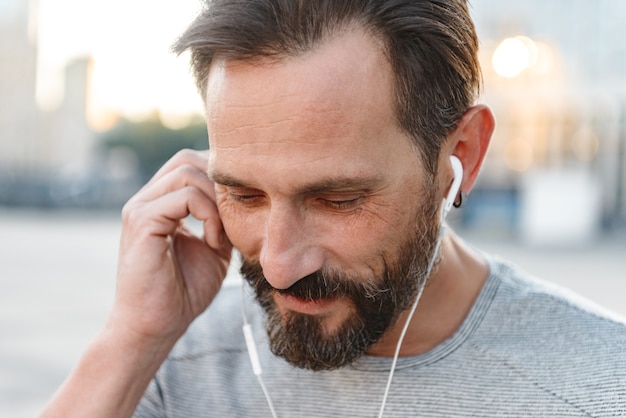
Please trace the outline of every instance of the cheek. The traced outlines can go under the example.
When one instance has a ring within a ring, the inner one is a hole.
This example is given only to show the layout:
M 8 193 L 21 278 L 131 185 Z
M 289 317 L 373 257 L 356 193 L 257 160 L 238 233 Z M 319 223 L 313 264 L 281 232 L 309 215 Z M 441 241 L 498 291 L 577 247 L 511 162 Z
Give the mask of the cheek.
M 400 243 L 414 227 L 415 223 L 412 215 L 405 209 L 397 210 L 391 204 L 362 210 L 359 214 L 349 221 L 333 225 L 327 231 L 332 240 L 327 243 L 340 266 L 361 273 L 365 273 L 364 269 L 377 271 L 381 268 L 382 262 L 381 256 L 385 256 L 396 251 Z
M 243 212 L 227 199 L 217 193 L 216 198 L 217 207 L 225 231 L 230 241 L 236 249 L 248 258 L 253 256 L 259 241 L 258 237 L 260 225 L 262 225 L 261 219 L 253 214 Z

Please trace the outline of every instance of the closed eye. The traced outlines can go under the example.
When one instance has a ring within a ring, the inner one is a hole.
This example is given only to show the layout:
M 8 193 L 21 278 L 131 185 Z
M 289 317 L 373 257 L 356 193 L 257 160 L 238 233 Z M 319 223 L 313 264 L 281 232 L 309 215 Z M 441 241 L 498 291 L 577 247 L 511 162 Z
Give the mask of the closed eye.
M 327 206 L 334 209 L 341 210 L 347 210 L 356 208 L 362 202 L 363 198 L 359 196 L 359 197 L 348 199 L 321 199 L 322 202 Z
M 232 193 L 231 192 L 230 196 L 233 200 L 240 201 L 249 201 L 259 197 L 261 196 L 258 195 L 236 194 Z
M 263 193 L 252 189 L 242 188 L 229 188 L 228 193 L 229 198 L 235 201 L 245 203 L 254 203 L 263 198 Z

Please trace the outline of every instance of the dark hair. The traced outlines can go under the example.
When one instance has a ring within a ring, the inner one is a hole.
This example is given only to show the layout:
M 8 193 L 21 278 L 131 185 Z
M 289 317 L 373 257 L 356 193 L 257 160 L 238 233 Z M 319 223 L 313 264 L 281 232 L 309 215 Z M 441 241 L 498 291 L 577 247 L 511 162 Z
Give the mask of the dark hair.
M 465 112 L 475 101 L 480 90 L 481 77 L 477 54 L 478 42 L 466 0 L 208 0 L 203 10 L 171 48 L 178 54 L 190 49 L 192 70 L 199 90 L 205 100 L 208 71 L 214 56 L 229 60 L 251 60 L 264 57 L 280 58 L 294 56 L 310 50 L 333 34 L 350 27 L 359 27 L 381 40 L 394 75 L 398 120 L 401 128 L 413 138 L 429 171 L 435 172 L 441 144 L 454 129 Z

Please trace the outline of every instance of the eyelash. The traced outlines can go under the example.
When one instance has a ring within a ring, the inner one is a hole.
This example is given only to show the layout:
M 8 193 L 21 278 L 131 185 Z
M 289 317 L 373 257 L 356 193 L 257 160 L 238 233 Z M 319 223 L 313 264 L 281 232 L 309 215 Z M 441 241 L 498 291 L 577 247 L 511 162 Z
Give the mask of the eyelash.
M 260 197 L 259 195 L 249 194 L 238 194 L 230 193 L 230 198 L 236 201 L 240 202 L 249 203 Z
M 343 210 L 355 208 L 360 202 L 362 198 L 358 197 L 357 198 L 345 200 L 333 200 L 321 199 L 326 205 L 335 209 L 343 209 Z
M 341 200 L 337 200 L 321 198 L 317 200 L 324 205 L 332 209 L 339 210 L 348 210 L 356 208 L 362 201 L 362 197 L 356 197 L 356 198 Z M 239 194 L 231 192 L 229 195 L 232 200 L 244 204 L 253 204 L 257 202 L 262 196 L 257 194 Z

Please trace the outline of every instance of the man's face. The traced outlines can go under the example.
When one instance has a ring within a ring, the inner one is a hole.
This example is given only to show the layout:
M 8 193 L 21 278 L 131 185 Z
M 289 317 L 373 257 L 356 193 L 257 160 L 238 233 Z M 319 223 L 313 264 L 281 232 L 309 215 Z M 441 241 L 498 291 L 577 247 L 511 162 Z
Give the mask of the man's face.
M 244 259 L 242 273 L 253 285 L 268 315 L 267 329 L 273 351 L 295 365 L 316 370 L 339 367 L 356 359 L 377 341 L 402 310 L 410 305 L 423 278 L 437 235 L 438 189 L 422 167 L 421 160 L 406 134 L 399 129 L 395 118 L 391 70 L 377 43 L 358 32 L 337 37 L 304 56 L 277 61 L 237 62 L 216 60 L 210 71 L 207 95 L 207 118 L 210 140 L 210 175 L 216 183 L 217 206 L 227 234 Z
M 255 291 L 258 300 L 267 313 L 266 326 L 272 351 L 296 366 L 313 370 L 324 370 L 338 368 L 353 362 L 382 337 L 401 312 L 410 306 L 427 277 L 427 268 L 433 252 L 438 229 L 435 221 L 437 208 L 434 199 L 424 204 L 416 218 L 416 226 L 421 224 L 423 231 L 413 227 L 399 238 L 402 242 L 400 248 L 383 256 L 384 269 L 379 273 L 356 277 L 337 268 L 324 268 L 299 280 L 287 289 L 275 289 L 265 277 L 260 263 L 253 260 L 242 259 L 241 273 Z M 350 314 L 336 329 L 329 330 L 324 326 L 327 316 L 323 312 L 315 315 L 290 311 L 283 312 L 275 299 L 277 295 L 309 303 L 325 305 L 340 299 L 348 302 Z

